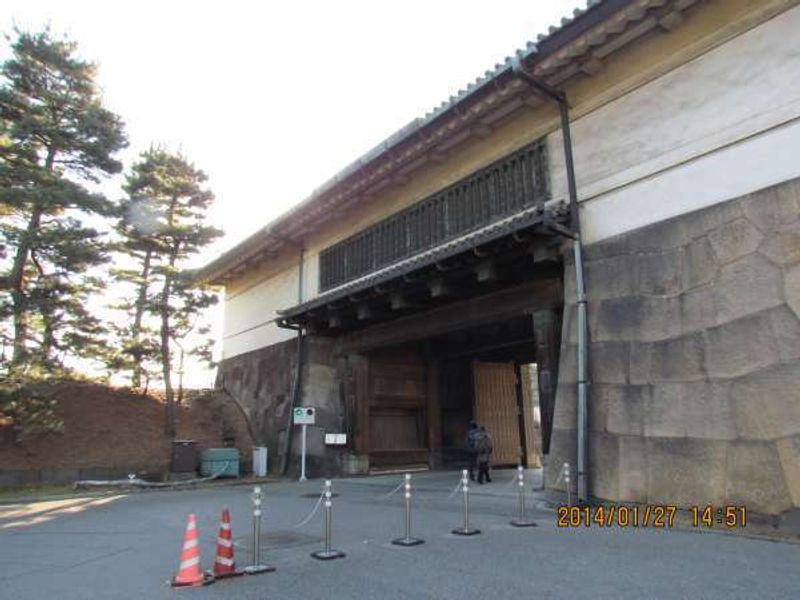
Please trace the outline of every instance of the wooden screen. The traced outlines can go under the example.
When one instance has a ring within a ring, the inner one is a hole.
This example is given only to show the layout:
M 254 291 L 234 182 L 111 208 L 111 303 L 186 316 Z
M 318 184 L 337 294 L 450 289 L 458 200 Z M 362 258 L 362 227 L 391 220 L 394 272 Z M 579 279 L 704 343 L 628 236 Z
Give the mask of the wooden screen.
M 522 447 L 519 426 L 519 414 L 516 390 L 516 377 L 513 363 L 496 363 L 474 362 L 473 366 L 475 393 L 475 419 L 479 425 L 485 426 L 493 441 L 492 465 L 518 465 L 522 456 Z

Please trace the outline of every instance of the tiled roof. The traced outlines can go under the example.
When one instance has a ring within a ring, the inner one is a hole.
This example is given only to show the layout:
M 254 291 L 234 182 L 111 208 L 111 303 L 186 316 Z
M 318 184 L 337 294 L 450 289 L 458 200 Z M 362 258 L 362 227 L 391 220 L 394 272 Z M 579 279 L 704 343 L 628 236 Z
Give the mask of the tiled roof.
M 509 56 L 452 96 L 420 118 L 415 119 L 342 169 L 335 175 L 312 192 L 310 196 L 201 269 L 198 273 L 200 279 L 212 278 L 234 266 L 236 262 L 257 252 L 260 245 L 267 239 L 278 234 L 283 228 L 284 223 L 313 205 L 326 194 L 363 167 L 414 135 L 424 127 L 437 119 L 512 68 L 513 57 Z M 543 46 L 553 42 L 564 30 L 573 24 L 579 29 L 590 13 L 603 7 L 613 10 L 625 4 L 630 0 L 588 0 L 585 8 L 574 9 L 572 16 L 563 18 L 559 25 L 551 26 L 546 33 L 539 34 L 535 41 L 528 42 L 525 47 L 517 50 L 515 54 L 520 60 L 524 60 L 540 52 Z M 585 24 L 590 25 L 591 18 Z
M 530 208 L 463 235 L 424 252 L 419 253 L 332 289 L 303 304 L 278 312 L 284 318 L 295 316 L 388 281 L 456 255 L 464 251 L 495 240 L 516 231 L 528 228 L 543 222 L 547 218 L 558 220 L 566 215 L 566 207 L 561 203 L 542 212 L 538 207 Z

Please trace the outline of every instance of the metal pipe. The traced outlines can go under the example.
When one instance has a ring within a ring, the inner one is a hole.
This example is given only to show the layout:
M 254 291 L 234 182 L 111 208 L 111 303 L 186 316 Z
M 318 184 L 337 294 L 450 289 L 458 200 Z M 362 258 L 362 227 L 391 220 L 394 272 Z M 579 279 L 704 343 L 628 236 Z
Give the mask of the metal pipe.
M 291 451 L 291 445 L 293 434 L 293 410 L 297 404 L 300 396 L 303 350 L 303 332 L 301 327 L 297 327 L 297 363 L 292 387 L 291 398 L 288 414 L 285 439 L 281 460 L 280 473 L 285 476 L 288 466 L 289 455 Z M 299 255 L 298 296 L 298 304 L 302 304 L 303 298 L 304 247 L 301 243 Z
M 534 77 L 524 69 L 519 58 L 515 57 L 512 63 L 512 72 L 521 79 L 558 103 L 563 141 L 567 178 L 575 267 L 576 297 L 577 316 L 576 320 L 577 334 L 577 453 L 577 496 L 579 502 L 588 502 L 588 407 L 587 403 L 588 361 L 587 303 L 585 289 L 580 222 L 569 116 L 569 106 L 565 92 L 554 88 Z

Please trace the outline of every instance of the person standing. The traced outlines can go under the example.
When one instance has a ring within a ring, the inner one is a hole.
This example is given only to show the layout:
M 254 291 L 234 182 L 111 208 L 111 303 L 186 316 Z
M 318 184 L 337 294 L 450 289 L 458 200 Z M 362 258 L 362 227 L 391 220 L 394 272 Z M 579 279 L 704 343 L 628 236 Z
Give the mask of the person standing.
M 486 430 L 485 426 L 481 426 L 478 431 L 475 437 L 475 444 L 477 456 L 478 476 L 478 483 L 483 485 L 485 477 L 487 484 L 491 482 L 489 470 L 490 466 L 490 460 L 493 449 L 491 437 Z
M 476 422 L 473 419 L 468 425 L 465 442 L 465 447 L 468 457 L 468 467 L 469 477 L 471 481 L 475 481 L 475 470 L 477 462 L 477 451 L 476 438 L 480 431 Z

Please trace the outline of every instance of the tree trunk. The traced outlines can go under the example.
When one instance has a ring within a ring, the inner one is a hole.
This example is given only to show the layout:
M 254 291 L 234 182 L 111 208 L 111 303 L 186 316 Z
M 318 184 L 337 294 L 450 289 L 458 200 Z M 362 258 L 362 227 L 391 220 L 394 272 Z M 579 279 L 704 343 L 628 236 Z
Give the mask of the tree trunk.
M 25 271 L 29 260 L 33 237 L 39 230 L 44 209 L 40 204 L 34 204 L 25 234 L 19 242 L 12 266 L 10 277 L 10 281 L 14 335 L 11 365 L 12 370 L 18 369 L 25 363 L 27 356 L 28 318 L 25 291 Z M 48 171 L 52 171 L 57 152 L 55 148 L 50 147 L 47 152 L 44 168 Z
M 138 349 L 141 332 L 143 315 L 145 311 L 151 264 L 152 254 L 152 250 L 148 249 L 145 254 L 141 274 L 141 280 L 135 307 L 135 313 L 132 334 L 134 345 L 137 350 L 134 356 L 134 362 L 132 370 L 132 386 L 137 389 L 141 387 L 142 367 L 142 356 Z
M 25 235 L 20 241 L 14 259 L 10 276 L 14 334 L 12 359 L 11 364 L 13 368 L 19 368 L 25 361 L 27 357 L 28 318 L 25 291 L 25 271 L 28 263 L 31 247 L 31 238 L 39 230 L 43 209 L 38 205 L 34 205 Z
M 162 370 L 165 389 L 165 407 L 166 411 L 165 434 L 172 439 L 175 434 L 175 414 L 174 397 L 171 379 L 171 361 L 169 340 L 170 336 L 169 301 L 172 277 L 171 270 L 176 258 L 172 255 L 169 262 L 170 271 L 165 274 L 164 284 L 160 304 L 161 327 L 160 329 Z
M 161 326 L 160 330 L 162 367 L 165 389 L 166 424 L 165 429 L 166 436 L 174 438 L 175 432 L 175 413 L 174 394 L 171 379 L 171 364 L 170 345 L 171 331 L 169 309 L 169 302 L 174 268 L 180 249 L 180 240 L 175 240 L 170 250 L 168 266 L 164 279 L 164 284 L 160 304 Z M 175 212 L 178 202 L 177 196 L 173 196 L 167 216 L 168 228 L 172 228 L 174 224 Z

